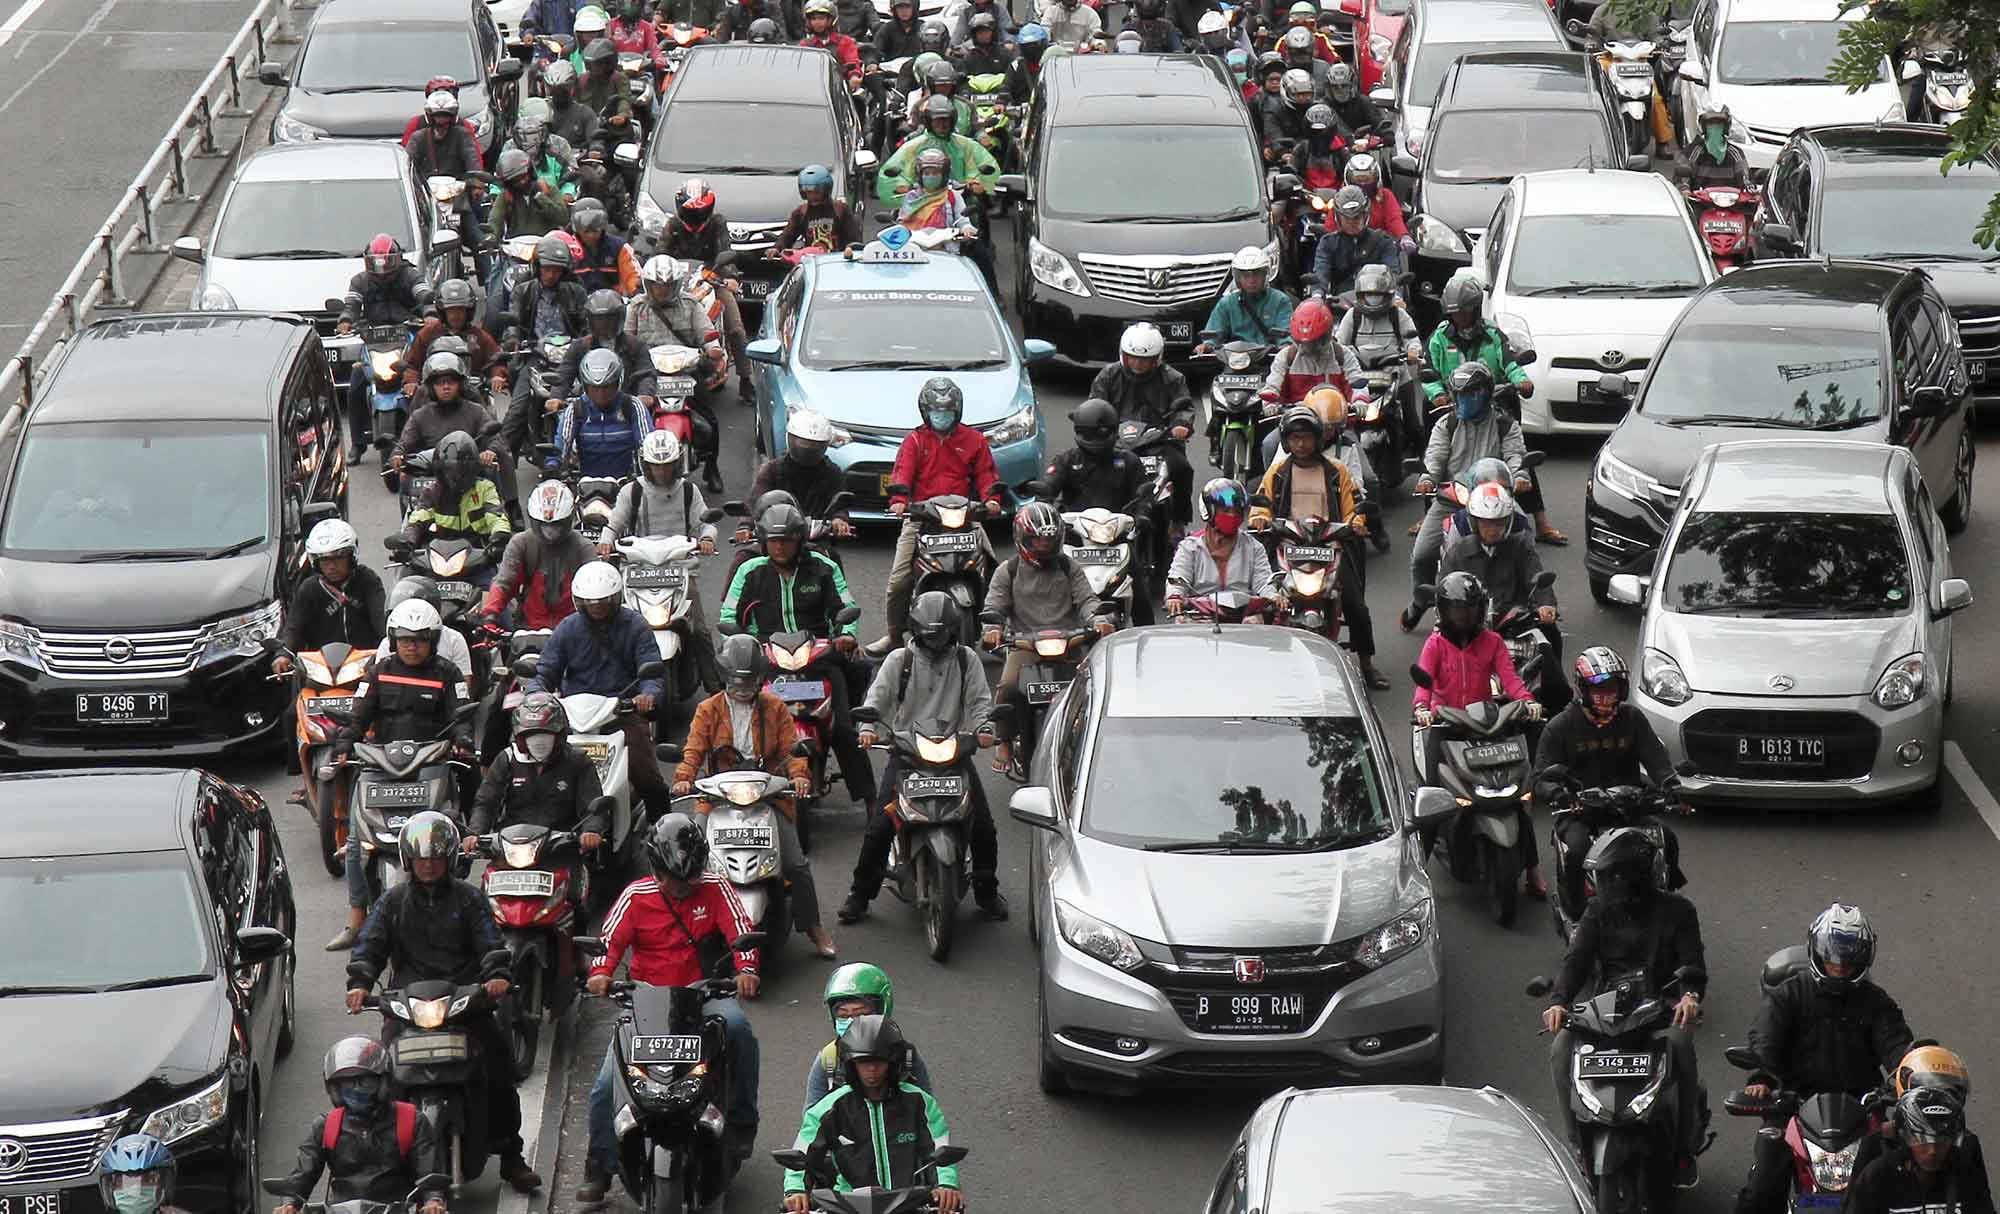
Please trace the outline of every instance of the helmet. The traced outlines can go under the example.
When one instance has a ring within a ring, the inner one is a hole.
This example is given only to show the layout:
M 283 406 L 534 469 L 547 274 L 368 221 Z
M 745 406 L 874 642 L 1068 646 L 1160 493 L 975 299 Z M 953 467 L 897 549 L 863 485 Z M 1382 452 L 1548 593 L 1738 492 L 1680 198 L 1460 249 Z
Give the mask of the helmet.
M 458 92 L 460 85 L 459 81 L 454 77 L 449 75 L 439 75 L 429 78 L 424 87 L 424 91 L 427 96 L 440 90 L 448 91 L 454 94 Z
M 1078 447 L 1087 452 L 1095 454 L 1109 450 L 1115 442 L 1119 418 L 1116 407 L 1104 399 L 1095 397 L 1084 400 L 1070 415 L 1075 439 Z
M 585 312 L 588 318 L 615 317 L 622 320 L 625 309 L 625 300 L 617 291 L 607 288 L 602 288 L 590 293 L 586 299 Z M 603 211 L 585 213 L 603 216 Z
M 709 843 L 703 827 L 685 812 L 673 812 L 662 817 L 649 833 L 644 846 L 646 860 L 655 877 L 663 881 L 669 879 L 684 882 L 694 882 L 706 870 L 709 854 Z
M 1353 67 L 1344 62 L 1337 62 L 1329 65 L 1325 77 L 1325 82 L 1329 96 L 1336 101 L 1344 103 L 1353 99 L 1356 93 L 1356 79 Z
M 1368 215 L 1371 205 L 1369 198 L 1357 185 L 1347 184 L 1336 191 L 1333 200 L 1334 209 L 1339 219 L 1364 218 Z
M 582 55 L 586 68 L 602 64 L 613 64 L 617 57 L 616 47 L 608 38 L 598 37 L 589 41 L 583 48 Z
M 647 259 L 641 270 L 642 283 L 665 285 L 677 294 L 688 276 L 688 268 L 673 256 L 657 254 Z
M 892 1086 L 901 1082 L 907 1071 L 910 1048 L 895 1022 L 884 1015 L 865 1015 L 855 1019 L 837 1040 L 837 1050 L 842 1077 L 848 1085 L 860 1089 L 860 1081 L 854 1064 L 863 1060 L 887 1063 L 890 1067 L 885 1081 Z
M 1906 1143 L 1930 1145 L 1939 1144 L 1956 1145 L 1964 1130 L 1963 1103 L 1948 1088 L 1920 1086 L 1903 1094 L 1896 1104 L 1896 1127 Z
M 1281 442 L 1288 442 L 1290 435 L 1297 431 L 1312 434 L 1317 446 L 1323 439 L 1321 414 L 1303 402 L 1289 407 L 1283 413 L 1280 426 Z
M 737 633 L 725 637 L 718 648 L 717 661 L 725 686 L 732 691 L 747 689 L 753 693 L 761 687 L 767 667 L 763 646 L 756 638 L 744 633 Z
M 373 278 L 384 279 L 394 275 L 401 268 L 403 251 L 399 241 L 386 233 L 374 235 L 367 244 L 364 255 L 364 263 L 367 274 Z
M 821 413 L 808 409 L 800 409 L 789 414 L 786 425 L 787 454 L 807 464 L 816 464 L 823 461 L 826 448 L 832 444 L 835 437 L 833 427 Z
M 1157 359 L 1163 355 L 1165 342 L 1161 330 L 1151 322 L 1141 321 L 1127 326 L 1121 335 L 1119 348 L 1121 356 Z
M 388 610 L 392 613 L 405 602 L 418 601 L 425 603 L 436 610 L 438 605 L 439 594 L 435 580 L 427 576 L 412 574 L 399 579 L 391 589 L 388 601 Z
M 782 489 L 771 489 L 758 496 L 752 504 L 750 515 L 753 519 L 772 507 L 781 503 L 798 509 L 798 501 L 790 491 Z
M 1260 80 L 1273 73 L 1281 73 L 1288 70 L 1283 55 L 1276 50 L 1262 52 L 1257 58 L 1257 73 Z
M 581 566 L 573 576 L 571 584 L 571 598 L 579 607 L 587 602 L 617 601 L 623 594 L 623 579 L 617 568 L 604 561 L 592 561 Z
M 1876 937 L 1868 917 L 1857 907 L 1835 902 L 1821 912 L 1810 925 L 1807 942 L 1809 967 L 1816 984 L 1824 991 L 1841 992 L 1853 989 L 1866 979 L 1875 954 Z M 1831 965 L 1841 965 L 1849 971 L 1844 977 L 1834 977 L 1828 971 Z
M 119 1137 L 107 1147 L 100 1161 L 98 1183 L 104 1207 L 108 1211 L 123 1211 L 115 1198 L 121 1190 L 144 1193 L 154 1211 L 170 1202 L 178 1167 L 171 1149 L 157 1137 L 142 1132 Z
M 919 152 L 916 160 L 917 178 L 921 185 L 934 170 L 943 179 L 948 177 L 950 166 L 950 157 L 939 148 L 927 146 Z
M 1241 482 L 1232 479 L 1214 478 L 1205 483 L 1196 502 L 1203 523 L 1214 523 L 1219 515 L 1234 514 L 1240 518 L 1248 510 L 1248 494 Z
M 1232 274 L 1236 276 L 1236 285 L 1240 291 L 1243 286 L 1241 276 L 1254 274 L 1267 279 L 1271 268 L 1271 258 L 1261 246 L 1245 246 L 1237 251 L 1232 258 L 1231 265 Z
M 927 380 L 920 389 L 918 401 L 921 422 L 942 433 L 954 428 L 963 414 L 963 392 L 953 379 L 945 376 L 938 376 Z M 935 419 L 949 415 L 950 425 L 939 425 Z
M 1197 34 L 1203 36 L 1214 34 L 1226 33 L 1228 29 L 1228 19 L 1219 11 L 1211 9 L 1202 13 L 1197 23 Z
M 947 59 L 941 59 L 927 67 L 924 78 L 926 88 L 934 89 L 941 85 L 952 85 L 955 89 L 959 81 L 959 75 L 955 66 Z
M 811 164 L 800 170 L 797 179 L 798 191 L 803 198 L 809 191 L 818 190 L 830 193 L 834 185 L 832 171 L 822 164 Z
M 1309 391 L 1302 402 L 1303 407 L 1310 409 L 1320 420 L 1323 431 L 1329 433 L 1341 427 L 1346 422 L 1347 401 L 1338 389 L 1330 385 L 1323 385 Z
M 1937 1045 L 1915 1047 L 1907 1052 L 1898 1064 L 1894 1077 L 1894 1089 L 1898 1098 L 1919 1087 L 1940 1088 L 1952 1092 L 1962 1107 L 1971 1092 L 1969 1074 L 1962 1060 L 1953 1051 Z
M 477 474 L 480 460 L 479 449 L 471 436 L 463 431 L 454 431 L 440 440 L 434 452 L 434 461 L 441 487 L 451 492 L 462 494 L 470 489 Z
M 574 85 L 576 78 L 575 67 L 569 59 L 565 57 L 551 60 L 543 70 L 544 85 L 551 90 L 562 87 Z
M 1466 504 L 1467 513 L 1475 520 L 1511 521 L 1514 511 L 1514 501 L 1511 492 L 1503 485 L 1488 482 L 1474 486 Z
M 803 16 L 808 19 L 814 16 L 824 16 L 833 17 L 837 15 L 835 6 L 831 0 L 806 0 L 803 9 Z
M 525 506 L 526 514 L 537 534 L 545 541 L 555 541 L 572 528 L 576 507 L 575 493 L 562 481 L 550 480 L 540 483 L 532 490 Z
M 969 23 L 969 33 L 975 36 L 982 30 L 998 34 L 998 21 L 994 14 L 987 12 L 979 12 L 972 17 Z
M 837 1036 L 844 1036 L 846 1027 L 834 1013 L 835 1004 L 851 1000 L 871 1002 L 873 1015 L 890 1016 L 893 1010 L 893 986 L 887 973 L 871 963 L 847 963 L 835 970 L 824 986 L 822 1000 L 835 1026 Z
M 530 733 L 545 732 L 563 736 L 569 732 L 568 718 L 560 697 L 550 692 L 536 691 L 527 694 L 515 709 L 512 718 L 512 735 L 517 740 Z
M 747 40 L 754 44 L 764 44 L 777 42 L 779 33 L 776 21 L 768 17 L 761 17 L 752 21 L 747 32 Z
M 1316 102 L 1307 109 L 1304 118 L 1310 134 L 1315 135 L 1325 135 L 1334 128 L 1336 119 L 1333 109 L 1323 102 Z
M 448 353 L 462 358 L 469 358 L 471 351 L 466 341 L 455 334 L 447 333 L 438 337 L 430 348 L 432 353 Z
M 1287 10 L 1287 23 L 1297 22 L 1302 20 L 1316 24 L 1318 17 L 1318 7 L 1310 0 L 1297 0 Z
M 578 9 L 572 25 L 580 46 L 584 35 L 601 33 L 607 29 L 609 24 L 607 12 L 600 6 L 593 4 Z
M 1307 71 L 1295 68 L 1285 70 L 1280 83 L 1280 92 L 1286 100 L 1296 106 L 1308 106 L 1312 101 L 1314 92 L 1312 75 Z
M 1476 278 L 1468 274 L 1455 275 L 1444 287 L 1440 300 L 1442 309 L 1448 314 L 1466 311 L 1478 311 L 1483 306 L 1484 290 Z
M 666 430 L 654 430 L 648 432 L 640 447 L 640 461 L 647 468 L 656 467 L 672 468 L 678 466 L 682 457 L 682 446 L 677 436 Z
M 458 826 L 448 815 L 435 811 L 424 811 L 411 817 L 401 830 L 398 845 L 403 871 L 414 876 L 414 861 L 424 859 L 453 860 L 460 851 L 461 833 Z
M 716 197 L 706 178 L 692 177 L 682 183 L 675 193 L 675 210 L 680 219 L 690 227 L 699 228 L 711 217 L 716 206 Z
M 1658 887 L 1655 871 L 1657 850 L 1651 839 L 1640 830 L 1627 826 L 1607 831 L 1592 844 L 1585 859 L 1585 872 L 1599 896 L 1610 903 L 1627 902 L 1648 896 Z
M 788 540 L 803 543 L 808 535 L 808 522 L 802 511 L 794 504 L 779 502 L 766 507 L 757 517 L 755 527 L 755 537 L 760 545 L 773 540 Z
M 512 131 L 513 143 L 532 157 L 540 153 L 546 141 L 548 126 L 547 119 L 537 113 L 524 110 L 517 118 Z
M 1466 483 L 1471 486 L 1488 484 L 1511 485 L 1513 481 L 1513 474 L 1504 460 L 1497 457 L 1485 457 L 1474 462 L 1466 475 Z
M 942 591 L 927 591 L 916 598 L 908 613 L 907 628 L 917 645 L 933 653 L 942 653 L 957 641 L 959 631 L 958 608 L 950 595 Z
M 466 377 L 466 369 L 464 361 L 458 354 L 447 351 L 438 351 L 430 354 L 425 360 L 422 370 L 422 381 L 427 387 L 440 377 L 451 376 L 463 381 Z
M 363 1112 L 372 1111 L 376 1104 L 388 1096 L 390 1065 L 386 1048 L 374 1039 L 362 1036 L 350 1036 L 334 1042 L 322 1057 L 322 1080 L 330 1100 L 338 1107 Z M 427 814 L 421 816 L 436 817 L 440 815 Z
M 1344 171 L 1344 180 L 1346 184 L 1364 188 L 1379 185 L 1380 173 L 1379 164 L 1372 153 L 1361 152 L 1351 157 Z
M 615 387 L 621 383 L 623 375 L 622 361 L 610 348 L 598 347 L 587 352 L 582 359 L 579 368 L 579 379 L 586 388 L 611 386 Z
M 932 51 L 943 55 L 947 50 L 950 42 L 950 30 L 938 20 L 926 21 L 919 31 L 919 46 L 921 50 Z
M 1466 361 L 1455 368 L 1447 379 L 1447 388 L 1454 402 L 1462 400 L 1474 410 L 1469 416 L 1476 416 L 1490 397 L 1493 385 L 1493 377 L 1489 368 L 1481 361 Z
M 386 631 L 392 642 L 408 639 L 422 640 L 434 645 L 442 627 L 442 621 L 437 608 L 422 598 L 410 598 L 390 612 L 386 622 Z
M 453 278 L 445 281 L 439 285 L 435 299 L 438 308 L 442 311 L 457 307 L 470 308 L 475 306 L 475 298 L 473 290 L 469 283 L 462 279 Z
M 441 116 L 451 119 L 456 118 L 459 111 L 458 99 L 454 93 L 442 90 L 430 94 L 426 97 L 423 108 L 427 120 Z
M 536 245 L 536 261 L 543 266 L 555 266 L 565 269 L 571 268 L 574 264 L 574 256 L 569 243 L 558 234 L 552 232 L 541 236 Z
M 1441 630 L 1448 639 L 1462 646 L 1484 630 L 1488 599 L 1487 590 L 1479 578 L 1469 572 L 1455 571 L 1445 575 L 1437 585 L 1436 598 Z
M 1281 44 L 1286 54 L 1302 51 L 1309 55 L 1313 52 L 1314 31 L 1303 25 L 1290 27 L 1282 37 Z
M 956 123 L 958 114 L 955 102 L 950 98 L 940 94 L 933 94 L 924 101 L 923 117 L 926 127 L 935 119 L 947 118 Z
M 1046 46 L 1049 41 L 1049 31 L 1039 23 L 1030 22 L 1021 26 L 1016 35 L 1016 45 L 1024 52 L 1031 46 Z
M 1303 301 L 1294 311 L 1290 323 L 1290 332 L 1294 341 L 1301 344 L 1310 344 L 1320 342 L 1329 336 L 1333 327 L 1333 318 L 1330 310 L 1323 301 L 1314 298 Z
M 1034 502 L 1019 508 L 1013 522 L 1013 531 L 1016 547 L 1022 559 L 1031 565 L 1039 567 L 1059 555 L 1062 535 L 1061 519 L 1055 509 L 1045 502 Z
M 608 214 L 595 199 L 580 199 L 572 205 L 570 230 L 580 236 L 588 232 L 603 232 L 608 225 Z M 585 205 L 586 201 L 596 205 Z
M 1697 129 L 1716 123 L 1722 124 L 1726 127 L 1732 122 L 1732 115 L 1727 105 L 1703 107 L 1698 114 Z
M 1579 700 L 1595 718 L 1590 693 L 1591 689 L 1607 687 L 1616 690 L 1620 704 L 1629 696 L 1629 670 L 1623 658 L 1613 649 L 1606 645 L 1589 646 L 1578 653 L 1572 664 L 1573 683 Z
M 517 182 L 532 175 L 532 163 L 526 153 L 517 148 L 508 147 L 502 150 L 496 163 L 496 174 L 504 182 Z M 537 248 L 539 253 L 541 246 L 539 242 Z
M 353 556 L 358 544 L 358 537 L 354 528 L 346 521 L 338 518 L 329 518 L 316 524 L 305 541 L 308 560 L 315 563 L 329 557 L 341 555 Z
M 1379 315 L 1393 303 L 1394 280 L 1385 264 L 1371 263 L 1362 267 L 1356 274 L 1355 285 L 1357 304 L 1364 312 Z

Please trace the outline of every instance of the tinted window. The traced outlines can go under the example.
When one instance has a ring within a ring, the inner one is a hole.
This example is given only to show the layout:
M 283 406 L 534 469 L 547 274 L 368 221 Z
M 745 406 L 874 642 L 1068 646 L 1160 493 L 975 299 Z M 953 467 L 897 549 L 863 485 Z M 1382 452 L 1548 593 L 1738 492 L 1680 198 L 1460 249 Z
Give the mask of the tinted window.
M 420 89 L 430 77 L 442 74 L 476 82 L 484 77 L 474 64 L 472 38 L 464 26 L 379 22 L 364 26 L 338 26 L 314 31 L 293 81 L 300 88 L 323 92 L 378 92 Z
M 1135 219 L 1233 219 L 1254 217 L 1262 213 L 1258 184 L 1262 174 L 1251 140 L 1237 126 L 1107 126 L 1057 128 L 1050 139 L 1040 200 L 1042 209 L 1050 214 L 1102 222 Z
M 1430 106 L 1436 103 L 1444 78 L 1453 63 L 1461 56 L 1477 52 L 1519 48 L 1566 49 L 1552 36 L 1542 38 L 1514 38 L 1476 43 L 1449 43 L 1430 41 L 1419 46 L 1410 70 L 1410 82 L 1407 92 L 1408 103 L 1420 106 Z
M 715 102 L 677 101 L 655 144 L 653 164 L 663 170 L 682 172 L 794 175 L 807 164 L 828 162 L 834 149 L 834 133 L 824 111 L 808 106 L 740 101 Z
M 1681 613 L 1788 618 L 1863 617 L 1898 615 L 1910 607 L 1910 571 L 1900 532 L 1892 515 L 1734 513 L 1705 511 L 1692 514 L 1680 533 L 1661 601 L 1668 610 Z
M 1718 54 L 1718 77 L 1732 84 L 1745 85 L 1827 83 L 1829 66 L 1840 51 L 1839 32 L 1843 22 L 1824 20 L 1820 21 L 1730 21 L 1723 30 Z
M 1553 169 L 1583 167 L 1593 160 L 1600 165 L 1611 164 L 1607 130 L 1602 116 L 1590 111 L 1487 111 L 1454 109 L 1442 118 L 1431 134 L 1432 146 L 1425 166 L 1428 177 L 1447 182 L 1507 181 L 1517 174 Z
M 1880 338 L 1875 330 L 1767 325 L 1734 318 L 1727 322 L 1683 323 L 1653 367 L 1640 408 L 1646 416 L 1672 425 L 1677 419 L 1726 418 L 1745 424 L 1841 429 L 1861 425 L 1880 417 L 1883 391 Z
M 1873 177 L 1827 181 L 1822 199 L 1817 244 L 1833 257 L 1890 260 L 1925 258 L 1996 261 L 1996 252 L 1979 247 L 1973 236 L 1996 189 L 1996 175 L 1989 171 L 1972 173 L 1956 170 L 1941 178 L 1933 171 L 1918 177 Z
M 212 967 L 209 939 L 203 924 L 204 909 L 184 852 L 0 860 L 0 910 L 14 938 L 0 959 L 0 988 L 83 987 L 94 990 L 148 980 L 210 977 Z
M 1534 216 L 1523 218 L 1508 272 L 1508 292 L 1525 295 L 1576 295 L 1691 294 L 1704 283 L 1696 252 L 1679 218 L 1666 216 Z
M 405 192 L 396 179 L 241 182 L 231 194 L 229 205 L 217 226 L 213 256 L 232 259 L 331 257 L 360 257 L 369 241 L 377 232 L 392 235 L 407 249 L 416 248 Z
M 813 297 L 798 355 L 805 366 L 816 369 L 911 368 L 966 370 L 1005 365 L 1010 344 L 984 291 L 971 289 L 959 291 L 817 291 Z

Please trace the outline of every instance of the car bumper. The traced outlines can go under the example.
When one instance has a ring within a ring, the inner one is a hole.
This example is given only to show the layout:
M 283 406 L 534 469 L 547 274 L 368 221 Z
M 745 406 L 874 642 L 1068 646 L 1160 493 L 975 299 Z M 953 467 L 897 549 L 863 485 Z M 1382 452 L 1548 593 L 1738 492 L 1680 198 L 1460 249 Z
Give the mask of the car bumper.
M 900 439 L 857 434 L 851 441 L 830 453 L 843 475 L 843 488 L 855 495 L 848 514 L 857 521 L 890 521 L 885 489 L 891 477 Z M 1009 487 L 1041 476 L 1045 467 L 1046 431 L 1040 427 L 1032 437 L 995 447 L 992 452 L 1001 481 Z
M 31 760 L 157 758 L 168 756 L 216 755 L 266 745 L 283 729 L 290 698 L 283 684 L 268 680 L 268 668 L 257 658 L 224 660 L 172 679 L 136 678 L 130 683 L 72 679 L 40 672 L 32 680 L 23 678 L 22 667 L 0 663 L 0 758 Z M 165 692 L 169 697 L 169 719 L 150 723 L 84 724 L 77 720 L 76 697 L 80 693 L 109 692 Z
M 1929 693 L 1919 703 L 1894 710 L 1882 709 L 1867 695 L 1816 697 L 1753 696 L 1698 693 L 1684 705 L 1667 706 L 1640 692 L 1635 699 L 1660 736 L 1676 766 L 1684 760 L 1694 763 L 1697 774 L 1680 778 L 1685 795 L 1700 801 L 1747 804 L 1855 804 L 1909 797 L 1933 786 L 1940 776 L 1943 712 L 1939 697 Z M 1815 736 L 1825 738 L 1826 761 L 1822 770 L 1812 771 L 1737 764 L 1730 759 L 1742 740 L 1763 736 Z
M 1178 308 L 1153 308 L 1098 296 L 1080 297 L 1055 290 L 1030 277 L 1021 308 L 1024 336 L 1037 337 L 1053 342 L 1062 356 L 1076 363 L 1104 363 L 1117 359 L 1119 340 L 1128 324 L 1150 320 L 1169 336 L 1165 356 L 1170 363 L 1185 363 L 1192 351 L 1193 344 L 1213 308 L 1214 299 Z M 1186 339 L 1176 341 L 1175 324 L 1186 324 Z
M 1595 390 L 1603 371 L 1594 362 L 1604 350 L 1618 343 L 1601 339 L 1586 342 L 1567 350 L 1551 340 L 1552 350 L 1537 344 L 1538 363 L 1531 371 L 1536 394 L 1521 401 L 1521 421 L 1525 431 L 1538 434 L 1605 434 L 1614 429 L 1629 409 L 1630 399 L 1608 400 L 1598 397 Z M 1624 351 L 1635 362 L 1650 357 L 1650 352 Z M 1575 363 L 1593 363 L 1589 366 L 1565 365 Z
M 1442 951 L 1434 930 L 1421 947 L 1336 989 L 1310 1027 L 1302 1034 L 1242 1035 L 1201 1034 L 1191 1030 L 1160 988 L 1085 956 L 1052 934 L 1044 942 L 1040 963 L 1050 1048 L 1064 1066 L 1124 1085 L 1183 1082 L 1300 1082 L 1305 1075 L 1363 1082 L 1434 1074 L 1443 1063 L 1445 1007 Z

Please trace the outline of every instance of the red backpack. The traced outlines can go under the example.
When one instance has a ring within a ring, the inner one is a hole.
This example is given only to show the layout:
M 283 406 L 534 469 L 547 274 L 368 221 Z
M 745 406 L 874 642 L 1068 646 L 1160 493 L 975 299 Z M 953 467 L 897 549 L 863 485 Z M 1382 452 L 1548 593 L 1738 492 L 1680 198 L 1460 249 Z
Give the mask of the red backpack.
M 417 1110 L 413 1104 L 397 1100 L 393 1105 L 397 1143 L 400 1155 L 407 1160 L 413 1148 L 417 1118 Z M 334 1151 L 344 1123 L 345 1107 L 335 1107 L 330 1111 L 325 1120 L 322 1138 L 322 1148 L 329 1153 Z

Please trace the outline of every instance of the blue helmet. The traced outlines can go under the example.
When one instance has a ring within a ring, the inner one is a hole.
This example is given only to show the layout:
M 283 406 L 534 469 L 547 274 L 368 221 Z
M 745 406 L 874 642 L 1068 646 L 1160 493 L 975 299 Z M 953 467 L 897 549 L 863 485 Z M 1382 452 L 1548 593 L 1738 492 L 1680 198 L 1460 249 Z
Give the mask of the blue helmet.
M 831 170 L 824 165 L 814 164 L 805 167 L 798 174 L 798 188 L 801 196 L 812 190 L 822 190 L 831 193 L 834 184 Z
M 1030 22 L 1022 26 L 1017 33 L 1017 45 L 1023 48 L 1034 45 L 1043 45 L 1049 42 L 1049 31 L 1039 23 Z
M 170 1201 L 176 1172 L 176 1163 L 171 1149 L 157 1137 L 142 1132 L 119 1137 L 106 1150 L 100 1162 L 98 1182 L 105 1209 L 112 1214 L 149 1214 Z M 131 1178 L 149 1176 L 156 1178 L 151 1191 Z

